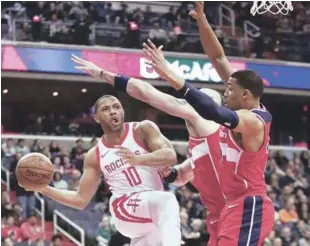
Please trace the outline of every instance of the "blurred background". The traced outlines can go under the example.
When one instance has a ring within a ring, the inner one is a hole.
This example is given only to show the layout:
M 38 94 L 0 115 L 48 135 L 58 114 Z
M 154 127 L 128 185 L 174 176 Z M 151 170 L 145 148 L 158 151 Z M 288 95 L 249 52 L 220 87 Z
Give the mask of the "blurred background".
M 43 196 L 25 191 L 17 185 L 14 173 L 18 161 L 22 155 L 31 152 L 42 152 L 51 158 L 57 170 L 52 185 L 59 188 L 74 190 L 78 187 L 79 179 L 83 171 L 83 161 L 86 151 L 95 145 L 102 132 L 92 119 L 94 101 L 103 94 L 112 94 L 118 97 L 126 108 L 126 121 L 137 121 L 149 119 L 157 123 L 162 131 L 174 144 L 180 162 L 186 158 L 188 136 L 183 120 L 167 115 L 77 71 L 70 59 L 71 54 L 85 58 L 108 70 L 146 80 L 164 92 L 175 95 L 173 90 L 146 64 L 146 60 L 141 51 L 142 44 L 148 37 L 158 45 L 164 45 L 166 58 L 174 68 L 198 88 L 209 87 L 223 92 L 225 87 L 209 60 L 203 53 L 195 20 L 189 17 L 188 13 L 194 6 L 194 2 L 137 2 L 133 1 L 119 2 L 11 2 L 1 2 L 1 141 L 1 170 L 2 190 L 1 208 L 2 242 L 5 246 L 18 245 L 85 245 L 118 246 L 129 245 L 129 240 L 118 233 L 111 222 L 108 209 L 109 191 L 103 180 L 91 204 L 82 212 L 65 207 Z M 252 16 L 249 12 L 253 2 L 205 2 L 205 13 L 233 66 L 237 69 L 253 69 L 263 77 L 266 89 L 262 100 L 273 116 L 270 153 L 265 177 L 268 187 L 268 194 L 276 207 L 276 220 L 274 229 L 265 243 L 266 246 L 310 246 L 310 225 L 309 202 L 310 164 L 308 147 L 310 143 L 310 6 L 309 2 L 293 2 L 294 10 L 288 16 L 267 14 Z M 205 229 L 207 210 L 200 202 L 199 195 L 191 184 L 178 188 L 165 184 L 165 188 L 176 194 L 181 207 L 180 215 L 183 241 L 186 246 L 206 245 L 208 234 Z

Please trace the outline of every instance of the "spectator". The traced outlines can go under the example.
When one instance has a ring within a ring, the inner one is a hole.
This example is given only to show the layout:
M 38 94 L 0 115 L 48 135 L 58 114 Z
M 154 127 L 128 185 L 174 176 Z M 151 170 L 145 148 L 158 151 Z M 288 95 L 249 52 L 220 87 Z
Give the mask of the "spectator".
M 24 221 L 24 217 L 22 215 L 22 211 L 23 213 L 22 207 L 18 204 L 14 204 L 13 207 L 13 212 L 15 223 L 15 225 L 20 226 L 23 221 Z
M 90 28 L 90 24 L 87 20 L 84 15 L 81 15 L 79 19 L 75 22 L 71 28 L 71 33 L 73 33 L 73 38 L 74 44 L 81 45 L 89 45 L 90 41 L 90 36 L 91 32 Z
M 51 244 L 52 242 L 51 246 L 63 246 L 63 238 L 60 234 L 56 234 L 55 236 L 54 234 L 51 240 Z
M 59 156 L 55 156 L 53 161 L 54 167 L 55 172 L 59 172 L 60 174 L 64 174 L 64 168 L 61 164 L 61 158 Z
M 105 18 L 107 23 L 111 23 L 113 20 L 115 13 L 116 12 L 112 9 L 112 5 L 109 1 L 107 4 L 106 2 L 105 9 Z
M 273 245 L 274 246 L 284 246 L 282 243 L 282 242 L 281 238 L 277 238 L 279 237 L 275 238 Z
M 291 33 L 293 30 L 293 25 L 292 20 L 286 17 L 283 17 L 279 19 L 277 23 L 277 33 Z
M 133 14 L 133 15 L 132 19 L 139 25 L 141 25 L 144 21 L 144 16 L 142 10 L 139 8 L 137 8 Z
M 157 46 L 166 44 L 167 40 L 168 40 L 168 36 L 166 31 L 162 28 L 160 26 L 158 22 L 157 21 L 154 25 L 154 26 L 149 32 L 149 38 L 153 41 L 156 46 L 157 44 Z
M 175 8 L 172 6 L 169 7 L 169 12 L 163 16 L 163 18 L 166 26 L 167 24 L 167 23 L 171 22 L 173 25 L 173 27 L 176 23 L 176 19 L 177 20 Z
M 90 143 L 90 148 L 88 149 L 90 149 L 96 146 L 98 141 L 97 138 L 93 138 Z
M 68 190 L 77 190 L 79 185 L 79 181 L 81 176 L 81 172 L 78 170 L 74 170 L 72 173 L 71 179 L 68 180 Z
M 22 155 L 28 154 L 30 152 L 28 146 L 25 145 L 25 140 L 23 139 L 19 139 L 17 143 L 16 150 L 17 153 L 22 153 Z
M 104 214 L 102 218 L 102 220 L 100 224 L 96 231 L 96 238 L 100 246 L 105 246 L 109 245 L 112 235 L 113 232 L 113 228 L 110 223 L 110 216 L 109 216 L 106 214 Z
M 9 216 L 13 211 L 13 203 L 11 201 L 10 195 L 7 191 L 3 191 L 1 195 L 1 218 Z
M 45 246 L 45 241 L 43 239 L 39 238 L 37 239 L 36 239 L 35 243 L 34 243 L 30 246 Z
M 121 10 L 116 11 L 115 14 L 115 24 L 127 24 L 130 19 L 131 19 L 130 14 L 128 11 L 128 5 L 124 3 L 122 3 L 121 6 Z
M 72 148 L 71 153 L 71 159 L 76 160 L 83 160 L 84 158 L 85 150 L 83 146 L 83 142 L 84 143 L 82 139 L 78 139 L 77 141 L 76 139 L 76 146 Z
M 281 209 L 279 212 L 280 219 L 281 223 L 287 224 L 288 223 L 294 223 L 298 221 L 298 216 L 295 207 L 295 199 L 292 197 L 291 197 L 286 201 L 285 208 Z
M 15 243 L 22 242 L 22 236 L 21 229 L 18 227 L 14 225 L 14 216 L 12 215 L 8 215 L 7 220 L 6 218 L 6 223 L 2 226 L 1 231 L 1 236 L 5 238 L 9 238 Z
M 147 26 L 148 26 L 152 25 L 154 21 L 158 19 L 158 18 L 154 12 L 152 12 L 151 7 L 150 5 L 147 5 L 144 12 L 144 19 L 143 24 Z
M 34 143 L 31 145 L 30 152 L 41 152 L 43 148 L 44 147 L 40 144 L 40 140 L 36 139 L 32 142 Z
M 35 243 L 37 239 L 44 239 L 44 231 L 43 231 L 41 226 L 38 223 L 37 217 L 36 213 L 31 213 L 27 220 L 27 221 L 22 224 L 21 227 L 22 234 L 25 240 L 28 240 L 33 243 L 34 241 Z
M 290 246 L 292 242 L 296 241 L 295 240 L 292 236 L 291 230 L 290 227 L 286 226 L 282 229 L 281 237 L 282 239 L 282 245 L 285 246 Z
M 49 23 L 49 42 L 54 43 L 59 43 L 59 35 L 62 29 L 63 24 L 61 20 L 59 20 L 56 13 L 53 13 L 51 17 L 51 21 Z
M 59 154 L 60 150 L 59 144 L 55 141 L 51 141 L 49 148 L 49 151 L 52 156 Z
M 53 181 L 53 185 L 54 187 L 59 189 L 63 189 L 67 190 L 68 188 L 68 184 L 66 180 L 62 179 L 62 174 L 59 172 L 55 172 L 54 174 Z
M 2 165 L 7 168 L 9 169 L 9 167 L 14 158 L 14 156 L 16 153 L 16 149 L 14 145 L 14 143 L 12 139 L 7 139 L 7 141 L 6 142 L 2 144 L 2 149 L 4 156 L 3 154 L 2 161 Z
M 14 246 L 14 245 L 13 241 L 9 238 L 5 238 L 3 242 L 3 246 Z
M 83 2 L 72 1 L 72 8 L 70 10 L 68 17 L 73 20 L 76 19 L 84 19 L 86 18 L 88 14 L 87 10 L 83 7 Z
M 71 162 L 69 157 L 68 156 L 64 156 L 63 158 L 64 168 L 64 174 L 68 175 L 72 175 L 72 174 L 75 169 Z

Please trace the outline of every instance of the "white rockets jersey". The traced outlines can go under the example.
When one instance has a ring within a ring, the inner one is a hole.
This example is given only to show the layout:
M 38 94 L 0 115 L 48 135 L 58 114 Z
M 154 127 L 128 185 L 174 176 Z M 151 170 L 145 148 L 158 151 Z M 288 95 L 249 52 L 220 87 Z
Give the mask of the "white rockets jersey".
M 156 190 L 161 191 L 163 188 L 162 180 L 157 169 L 152 167 L 148 167 L 146 162 L 144 166 L 133 166 L 129 164 L 124 164 L 123 160 L 124 159 L 115 154 L 119 150 L 108 145 L 101 140 L 97 143 L 97 158 L 100 159 L 100 167 L 106 181 L 114 195 L 118 195 L 149 190 Z M 137 155 L 149 153 L 148 152 L 140 141 L 134 136 L 134 129 L 138 122 L 131 122 L 129 123 L 125 123 L 125 132 L 120 145 L 129 149 L 133 153 Z

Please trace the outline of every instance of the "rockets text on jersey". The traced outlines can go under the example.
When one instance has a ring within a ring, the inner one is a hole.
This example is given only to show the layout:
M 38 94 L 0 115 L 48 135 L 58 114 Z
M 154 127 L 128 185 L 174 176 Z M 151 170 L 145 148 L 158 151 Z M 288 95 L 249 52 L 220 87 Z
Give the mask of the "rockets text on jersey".
M 100 168 L 104 176 L 105 180 L 113 194 L 118 194 L 118 195 L 149 190 L 163 190 L 162 180 L 157 169 L 152 167 L 148 167 L 146 162 L 145 166 L 135 166 L 123 163 L 123 159 L 115 153 L 119 150 L 108 145 L 101 139 L 97 145 L 97 158 L 99 162 Z M 134 130 L 138 122 L 131 122 L 129 123 L 125 123 L 125 131 L 121 141 L 120 145 L 127 148 L 136 155 L 148 153 L 144 145 L 136 138 Z

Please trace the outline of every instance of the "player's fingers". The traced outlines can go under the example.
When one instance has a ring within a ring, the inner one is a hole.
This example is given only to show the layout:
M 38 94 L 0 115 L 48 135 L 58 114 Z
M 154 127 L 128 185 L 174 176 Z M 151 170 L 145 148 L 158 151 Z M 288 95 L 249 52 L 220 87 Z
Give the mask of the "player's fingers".
M 88 70 L 88 68 L 84 66 L 75 66 L 76 69 L 81 70 Z
M 76 63 L 80 65 L 86 65 L 86 63 L 82 61 L 76 59 L 72 57 L 71 56 L 71 60 Z
M 150 58 L 152 58 L 152 56 L 150 52 L 145 48 L 143 48 L 143 50 L 144 54 Z
M 143 47 L 149 52 L 151 57 L 154 58 L 155 58 L 156 54 L 155 55 L 156 50 L 154 50 L 148 45 L 149 44 L 143 43 Z
M 196 11 L 191 11 L 190 10 L 189 15 L 195 19 L 197 19 L 197 15 Z
M 87 62 L 87 61 L 73 54 L 72 53 L 72 58 L 73 58 L 78 61 L 85 63 Z
M 157 48 L 155 44 L 149 39 L 147 39 L 147 41 L 149 45 L 151 48 L 156 50 Z
M 162 51 L 163 47 L 163 45 L 162 45 L 157 49 L 160 51 Z

